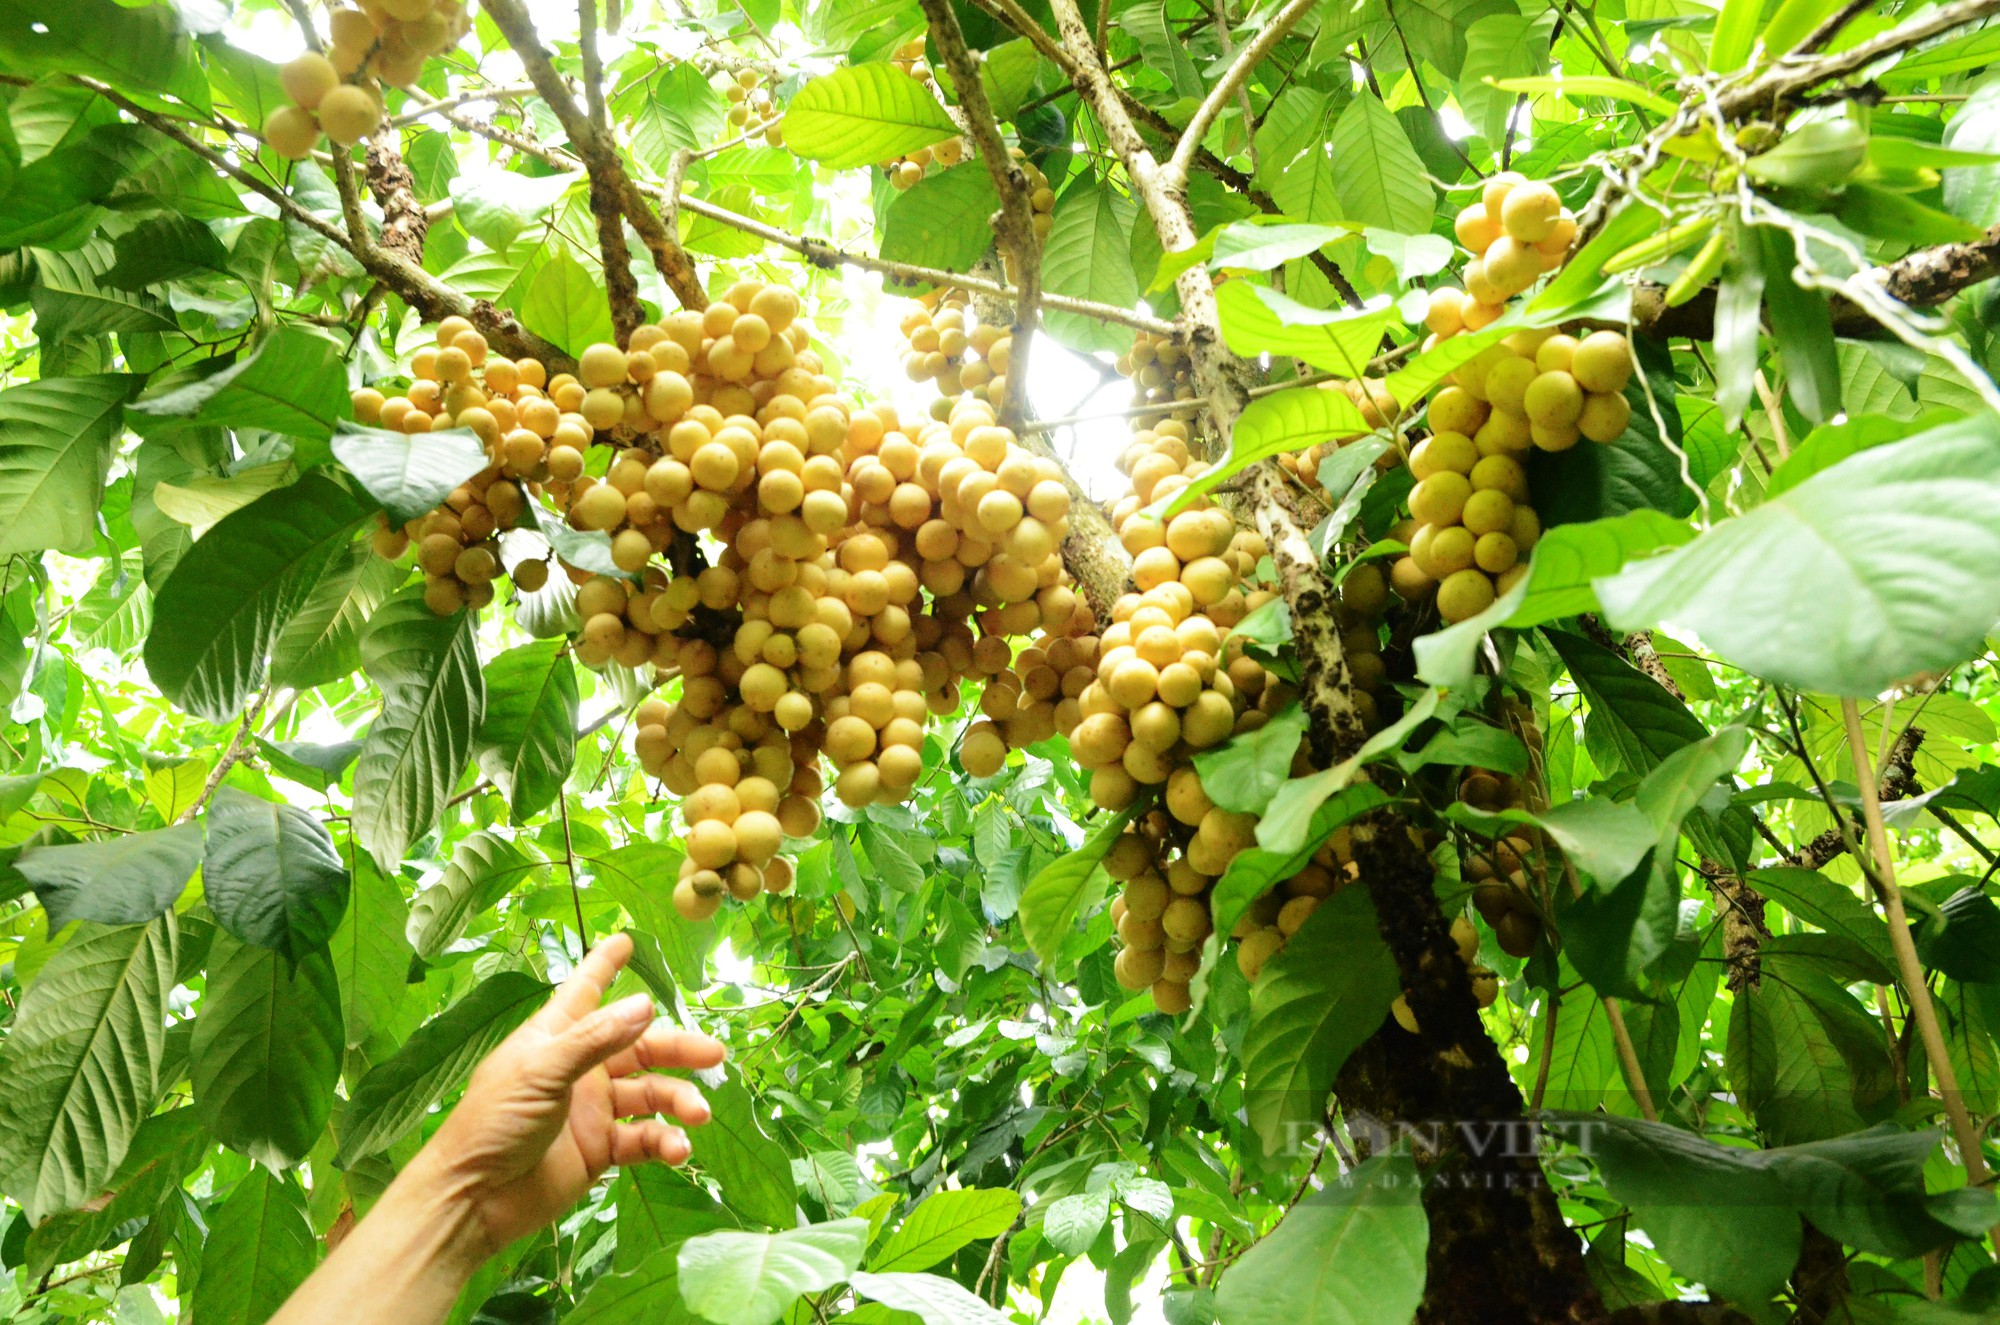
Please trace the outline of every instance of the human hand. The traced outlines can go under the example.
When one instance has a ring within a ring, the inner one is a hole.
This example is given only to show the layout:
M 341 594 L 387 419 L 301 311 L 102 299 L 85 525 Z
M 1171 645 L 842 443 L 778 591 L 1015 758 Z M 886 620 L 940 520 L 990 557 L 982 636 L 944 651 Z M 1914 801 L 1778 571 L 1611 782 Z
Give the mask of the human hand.
M 686 1161 L 691 1147 L 683 1130 L 651 1115 L 664 1114 L 690 1126 L 708 1122 L 710 1110 L 694 1083 L 656 1074 L 653 1069 L 716 1067 L 725 1057 L 724 1045 L 708 1036 L 651 1025 L 656 1010 L 644 993 L 600 1007 L 604 993 L 633 950 L 630 938 L 620 933 L 599 942 L 541 1010 L 516 1030 L 477 1066 L 458 1105 L 404 1174 L 435 1189 L 465 1212 L 480 1255 L 488 1255 L 567 1212 L 611 1164 Z

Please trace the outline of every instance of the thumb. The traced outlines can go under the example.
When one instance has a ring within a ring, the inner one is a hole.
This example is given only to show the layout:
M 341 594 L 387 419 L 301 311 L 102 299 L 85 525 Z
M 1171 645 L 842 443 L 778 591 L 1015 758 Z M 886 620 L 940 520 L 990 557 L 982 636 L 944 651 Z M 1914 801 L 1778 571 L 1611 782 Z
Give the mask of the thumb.
M 642 992 L 596 1010 L 580 1019 L 552 1041 L 549 1047 L 551 1062 L 566 1083 L 573 1083 L 592 1069 L 635 1042 L 653 1022 L 655 1011 L 651 998 Z

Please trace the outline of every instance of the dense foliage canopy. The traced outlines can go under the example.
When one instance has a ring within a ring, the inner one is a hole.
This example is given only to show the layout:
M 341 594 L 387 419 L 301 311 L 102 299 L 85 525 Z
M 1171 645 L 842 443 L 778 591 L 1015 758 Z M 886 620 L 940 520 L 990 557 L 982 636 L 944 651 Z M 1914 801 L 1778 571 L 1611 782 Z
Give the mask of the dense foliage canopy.
M 0 1295 L 15 1320 L 263 1322 L 434 1130 L 473 1066 L 609 931 L 638 945 L 621 985 L 731 1045 L 688 1169 L 630 1169 L 481 1271 L 454 1321 L 1063 1322 L 1964 1321 L 2000 1314 L 1991 1125 L 2000 1114 L 2000 690 L 1993 631 L 2000 607 L 2000 0 L 1099 0 L 86 0 L 0 0 Z

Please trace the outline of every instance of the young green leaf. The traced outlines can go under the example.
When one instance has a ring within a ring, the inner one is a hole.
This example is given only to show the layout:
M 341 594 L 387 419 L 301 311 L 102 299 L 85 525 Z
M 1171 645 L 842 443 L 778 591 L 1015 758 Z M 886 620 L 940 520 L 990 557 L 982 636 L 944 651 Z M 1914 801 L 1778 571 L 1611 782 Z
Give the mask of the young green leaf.
M 959 127 L 924 85 L 889 63 L 854 64 L 808 81 L 787 107 L 783 122 L 785 145 L 799 155 L 836 169 L 872 164 L 905 155 L 959 133 Z

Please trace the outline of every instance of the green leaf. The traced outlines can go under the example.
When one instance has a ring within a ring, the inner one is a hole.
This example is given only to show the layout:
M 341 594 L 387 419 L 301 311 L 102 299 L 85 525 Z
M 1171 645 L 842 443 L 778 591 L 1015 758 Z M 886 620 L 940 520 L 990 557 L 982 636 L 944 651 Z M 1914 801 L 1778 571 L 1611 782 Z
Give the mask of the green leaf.
M 1138 45 L 1151 69 L 1164 76 L 1178 97 L 1200 99 L 1206 90 L 1187 48 L 1186 41 L 1170 26 L 1165 0 L 1157 0 L 1153 3 L 1139 3 L 1126 8 L 1119 14 L 1118 22 Z
M 653 1325 L 690 1325 L 699 1319 L 683 1302 L 679 1284 L 678 1254 L 684 1239 L 676 1239 L 669 1245 L 654 1251 L 629 1269 L 613 1269 L 595 1279 L 570 1313 L 564 1317 L 565 1325 L 628 1325 L 638 1319 Z M 617 1248 L 622 1253 L 626 1244 L 621 1235 Z
M 850 1276 L 850 1284 L 857 1293 L 898 1311 L 914 1314 L 926 1325 L 1007 1325 L 1010 1320 L 956 1281 L 936 1275 L 919 1273 L 884 1273 L 857 1271 Z
M 147 292 L 127 292 L 104 283 L 103 278 L 117 263 L 111 243 L 99 235 L 72 252 L 35 249 L 36 282 L 31 295 L 36 331 L 44 345 L 54 345 L 74 337 L 112 333 L 171 332 L 179 329 L 170 309 L 162 300 Z
M 51 933 L 75 920 L 122 925 L 141 925 L 169 910 L 180 896 L 202 858 L 202 826 L 187 824 L 98 840 L 51 846 L 29 846 L 13 859 L 13 866 L 34 888 L 47 915 Z
M 283 630 L 329 569 L 336 566 L 370 508 L 323 474 L 309 474 L 298 483 L 272 492 L 222 520 L 181 558 L 156 597 L 154 624 L 144 649 L 148 673 L 161 692 L 183 709 L 212 722 L 226 722 L 237 715 L 263 679 L 266 657 Z
M 574 763 L 579 698 L 575 673 L 564 641 L 551 639 L 518 646 L 496 657 L 484 670 L 487 702 L 479 733 L 479 766 L 507 797 L 515 822 L 523 824 L 555 800 Z
M 1938 419 L 1899 419 L 1877 414 L 1862 414 L 1836 423 L 1821 425 L 1793 446 L 1791 454 L 1779 463 L 1765 483 L 1766 500 L 1798 485 L 1806 479 L 1856 454 L 1893 441 L 1899 441 L 1936 424 Z
M 1319 310 L 1303 305 L 1266 286 L 1240 280 L 1225 282 L 1216 292 L 1225 340 L 1233 352 L 1250 359 L 1265 353 L 1290 355 L 1325 371 L 1356 379 L 1363 377 L 1386 329 L 1394 317 L 1392 308 Z
M 658 174 L 667 175 L 676 152 L 703 148 L 724 135 L 725 103 L 693 61 L 664 62 L 657 73 L 612 98 L 619 118 L 629 123 L 634 154 Z
M 1021 893 L 1018 915 L 1028 946 L 1045 965 L 1054 962 L 1077 925 L 1093 880 L 1104 856 L 1138 811 L 1139 801 L 1097 826 L 1079 849 L 1057 858 L 1038 872 Z
M 801 1294 L 823 1290 L 845 1281 L 860 1263 L 871 1231 L 866 1219 L 847 1218 L 770 1234 L 719 1231 L 688 1239 L 678 1250 L 679 1275 L 683 1300 L 701 1316 L 720 1325 L 772 1325 Z
M 434 960 L 464 933 L 470 921 L 490 908 L 517 886 L 538 875 L 547 863 L 521 843 L 511 842 L 483 829 L 464 838 L 455 846 L 450 863 L 438 882 L 419 893 L 410 906 L 406 935 L 417 956 L 426 961 Z
M 736 1225 L 737 1220 L 690 1175 L 653 1164 L 624 1168 L 612 1187 L 617 1213 L 618 1242 L 613 1265 L 628 1269 L 653 1259 L 660 1251 L 674 1249 L 690 1235 Z
M 331 745 L 294 741 L 273 742 L 257 737 L 257 746 L 270 764 L 273 772 L 323 793 L 339 783 L 341 776 L 358 755 L 361 745 L 358 741 L 341 742 Z
M 419 1027 L 390 1057 L 371 1068 L 355 1086 L 338 1129 L 339 1143 L 334 1163 L 343 1169 L 392 1145 L 422 1118 L 444 1095 L 459 1085 L 477 1063 L 546 1001 L 551 986 L 524 973 L 503 971 L 484 980 L 464 997 Z
M 466 232 L 496 253 L 504 253 L 528 226 L 543 218 L 583 176 L 580 171 L 537 176 L 505 171 L 470 176 L 455 175 L 448 186 L 455 216 Z
M 1057 204 L 1052 229 L 1043 247 L 1042 274 L 1046 291 L 1125 308 L 1133 307 L 1139 296 L 1139 282 L 1131 261 L 1131 235 L 1137 211 L 1133 200 L 1106 185 L 1084 182 L 1066 190 Z M 1043 318 L 1052 337 L 1079 353 L 1098 351 L 1121 353 L 1131 345 L 1131 331 L 1079 315 L 1051 310 Z
M 203 111 L 209 107 L 207 83 L 192 60 L 192 46 L 181 26 L 175 6 L 128 8 L 108 0 L 81 0 L 55 7 L 35 0 L 5 0 L 0 5 L 0 51 L 16 72 L 85 74 L 107 82 L 147 104 L 173 108 L 160 94 L 167 93 Z
M 145 925 L 106 927 L 86 923 L 51 956 L 20 998 L 9 1036 L 0 1047 L 0 1077 L 8 1086 L 0 1095 L 0 1186 L 35 1222 L 96 1197 L 122 1161 L 137 1129 L 158 1103 L 166 1053 L 168 997 L 176 983 L 179 952 L 177 920 L 170 911 Z
M 294 962 L 267 948 L 240 943 L 225 930 L 214 938 L 206 963 L 207 985 L 194 1026 L 190 1067 L 195 1107 L 205 1126 L 224 1144 L 273 1169 L 302 1163 L 323 1133 L 331 1112 L 344 1044 L 336 969 L 325 946 L 303 952 Z
M 1408 1325 L 1423 1295 L 1429 1227 L 1421 1199 L 1423 1183 L 1408 1155 L 1392 1154 L 1374 1157 L 1294 1205 L 1272 1231 L 1231 1264 L 1215 1289 L 1218 1317 L 1232 1325 Z
M 1510 628 L 1521 629 L 1598 609 L 1593 582 L 1611 575 L 1640 556 L 1692 540 L 1697 532 L 1689 525 L 1648 508 L 1609 518 L 1559 526 L 1544 533 L 1533 549 L 1525 598 L 1504 624 Z
M 1833 213 L 1843 222 L 1863 235 L 1914 245 L 1927 246 L 1978 241 L 1984 232 L 1979 226 L 1923 204 L 1903 194 L 1852 181 L 1844 186 L 1834 202 Z
M 1302 843 L 1322 804 L 1331 796 L 1347 787 L 1365 764 L 1387 756 L 1397 750 L 1414 729 L 1434 715 L 1441 693 L 1432 687 L 1415 700 L 1395 722 L 1371 735 L 1354 755 L 1331 768 L 1286 782 L 1273 797 L 1257 829 L 1258 845 L 1275 853 L 1293 851 Z
M 185 427 L 256 428 L 320 442 L 327 441 L 352 413 L 340 347 L 325 337 L 295 326 L 280 327 L 236 363 L 193 383 L 135 401 L 128 409 L 141 420 L 134 425 L 149 434 Z
M 1252 217 L 1220 227 L 1205 239 L 1206 251 L 1202 257 L 1213 270 L 1249 270 L 1266 271 L 1315 252 L 1327 245 L 1351 238 L 1355 228 L 1351 226 L 1267 222 L 1265 218 Z M 1232 286 L 1226 283 L 1218 287 L 1218 294 Z
M 192 1293 L 192 1315 L 206 1325 L 260 1325 L 271 1318 L 309 1275 L 317 1262 L 318 1246 L 304 1196 L 295 1179 L 254 1165 L 216 1209 L 203 1250 L 202 1264 L 211 1271 L 198 1277 Z
M 332 454 L 382 506 L 392 524 L 401 525 L 435 510 L 453 490 L 487 467 L 489 459 L 483 445 L 470 431 L 455 429 L 416 434 L 407 434 L 344 421 L 339 424 L 332 443 Z
M 1259 461 L 1278 454 L 1301 450 L 1334 438 L 1363 434 L 1372 430 L 1355 403 L 1344 392 L 1316 386 L 1284 390 L 1252 400 L 1237 419 L 1227 457 L 1180 490 L 1166 510 L 1169 514 L 1184 508 L 1198 496 Z
M 173 213 L 143 221 L 114 240 L 116 263 L 104 276 L 105 284 L 128 291 L 209 272 L 228 272 L 230 254 L 209 226 L 189 216 Z
M 1388 260 L 1394 267 L 1398 281 L 1405 283 L 1443 271 L 1452 261 L 1455 254 L 1452 242 L 1435 234 L 1404 234 L 1376 227 L 1366 227 L 1363 232 L 1369 252 Z
M 351 676 L 361 665 L 360 641 L 365 624 L 408 578 L 410 567 L 378 556 L 368 541 L 353 542 L 311 589 L 271 646 L 270 674 L 273 684 L 303 690 Z
M 712 1113 L 711 1122 L 691 1133 L 694 1162 L 716 1182 L 725 1204 L 747 1218 L 770 1227 L 791 1228 L 797 1217 L 796 1189 L 788 1156 L 763 1130 L 757 1118 L 757 1103 L 738 1077 L 732 1076 L 720 1085 L 704 1089 Z
M 151 500 L 162 513 L 198 534 L 204 533 L 224 518 L 268 493 L 297 480 L 299 467 L 289 460 L 251 468 L 223 477 L 197 474 L 180 483 L 162 481 L 151 487 Z
M 1776 902 L 1795 918 L 1806 921 L 1821 930 L 1858 943 L 1888 969 L 1895 969 L 1887 925 L 1869 905 L 1848 888 L 1815 871 L 1791 866 L 1777 866 L 1752 872 L 1745 881 L 1769 900 Z
M 88 551 L 96 539 L 96 515 L 121 427 L 122 406 L 144 381 L 136 375 L 115 375 L 45 378 L 0 391 L 0 557 L 51 549 L 77 555 Z
M 1458 84 L 1458 98 L 1475 131 L 1490 144 L 1501 144 L 1518 95 L 1492 86 L 1496 80 L 1542 74 L 1548 69 L 1552 18 L 1545 13 L 1532 19 L 1522 14 L 1500 13 L 1479 18 L 1466 28 L 1466 54 Z
M 1396 965 L 1379 933 L 1375 909 L 1365 888 L 1345 888 L 1325 899 L 1279 953 L 1267 963 L 1253 989 L 1249 1024 L 1243 1044 L 1245 1105 L 1251 1125 L 1263 1139 L 1266 1154 L 1292 1153 L 1320 1119 L 1336 1073 L 1352 1051 L 1376 1032 L 1402 988 Z
M 952 271 L 967 271 L 994 244 L 990 220 L 999 206 L 998 196 L 985 165 L 977 160 L 932 173 L 898 197 L 888 210 L 879 250 L 883 260 L 904 262 Z
M 2000 554 L 2000 530 L 1990 517 L 2000 496 L 2000 428 L 1988 417 L 1951 424 L 1852 456 L 1742 516 L 1720 524 L 1683 548 L 1632 565 L 1595 585 L 1613 627 L 1625 631 L 1672 622 L 1726 661 L 1781 683 L 1826 694 L 1872 696 L 1917 671 L 1947 668 L 1982 649 L 1985 633 L 2000 614 L 2000 580 L 1990 572 Z
M 477 662 L 473 614 L 465 611 L 444 619 L 432 614 L 418 593 L 394 598 L 377 613 L 362 643 L 365 670 L 383 693 L 383 706 L 367 733 L 355 772 L 354 834 L 357 841 L 388 871 L 394 871 L 410 844 L 433 828 L 471 754 L 484 703 L 483 682 Z
M 1041 1227 L 1042 1235 L 1055 1250 L 1067 1256 L 1082 1256 L 1097 1242 L 1110 1218 L 1111 1194 L 1107 1188 L 1067 1195 L 1051 1201 L 1044 1212 Z
M 616 336 L 599 276 L 595 276 L 566 251 L 553 252 L 536 273 L 519 309 L 522 322 L 572 355 L 579 357 L 590 344 L 612 342 Z
M 1878 1022 L 1839 983 L 1812 964 L 1789 954 L 1767 953 L 1762 956 L 1763 979 L 1740 996 L 1730 1018 L 1725 1065 L 1730 1084 L 1763 1133 L 1778 1144 L 1822 1140 L 1856 1130 L 1893 1112 L 1897 1103 L 1893 1072 Z
M 1708 735 L 1705 726 L 1671 694 L 1609 650 L 1581 636 L 1552 630 L 1544 631 L 1589 705 L 1590 723 L 1586 737 L 1603 737 L 1606 758 L 1598 760 L 1601 767 L 1624 767 L 1642 776 L 1675 750 Z
M 328 832 L 311 812 L 294 805 L 277 804 L 225 785 L 217 791 L 205 815 L 207 839 L 203 876 L 205 898 L 220 928 L 246 943 L 274 950 L 291 963 L 324 946 L 338 926 L 346 905 L 349 885 L 347 871 Z
M 1502 91 L 1558 96 L 1573 100 L 1584 97 L 1605 97 L 1638 106 L 1662 117 L 1670 117 L 1679 110 L 1678 103 L 1652 92 L 1641 85 L 1621 78 L 1592 75 L 1572 76 L 1558 75 L 1550 77 L 1528 77 L 1499 80 L 1494 85 Z
M 340 1014 L 348 1047 L 359 1047 L 376 1031 L 394 1028 L 407 994 L 406 976 L 414 952 L 404 936 L 408 908 L 397 885 L 364 859 L 357 868 L 346 911 L 328 947 L 339 986 Z
M 876 1272 L 925 1270 L 950 1258 L 971 1242 L 998 1237 L 1011 1227 L 1021 1208 L 1021 1196 L 1008 1189 L 965 1189 L 938 1191 L 913 1208 L 870 1261 Z
M 1708 68 L 1715 73 L 1732 73 L 1742 68 L 1748 63 L 1757 41 L 1758 31 L 1765 7 L 1764 0 L 1725 0 L 1710 42 Z
M 1309 723 L 1302 706 L 1294 703 L 1257 729 L 1233 737 L 1222 746 L 1195 754 L 1194 763 L 1210 800 L 1226 809 L 1239 812 L 1260 812 L 1290 776 L 1293 759 Z
M 983 51 L 981 59 L 980 80 L 996 118 L 1003 122 L 1010 120 L 1039 90 L 1041 59 L 1031 40 L 1021 37 Z
M 886 161 L 934 144 L 960 132 L 952 118 L 921 83 L 890 63 L 879 62 L 851 65 L 808 81 L 787 107 L 782 124 L 786 146 L 800 156 L 839 170 Z
M 1420 160 L 1395 115 L 1371 92 L 1356 93 L 1335 121 L 1329 141 L 1333 159 L 1340 166 L 1334 181 L 1344 216 L 1363 224 L 1408 234 L 1427 232 L 1436 208 L 1436 197 Z
M 1794 274 L 1797 256 L 1795 236 L 1778 227 L 1753 227 L 1748 233 L 1750 242 L 1757 244 L 1764 277 L 1764 298 L 1771 324 L 1786 330 L 1775 338 L 1785 370 L 1788 397 L 1805 417 L 1815 423 L 1830 421 L 1842 408 L 1841 380 L 1827 297 L 1823 292 L 1797 284 Z

